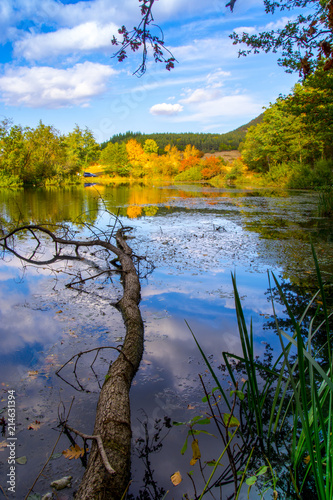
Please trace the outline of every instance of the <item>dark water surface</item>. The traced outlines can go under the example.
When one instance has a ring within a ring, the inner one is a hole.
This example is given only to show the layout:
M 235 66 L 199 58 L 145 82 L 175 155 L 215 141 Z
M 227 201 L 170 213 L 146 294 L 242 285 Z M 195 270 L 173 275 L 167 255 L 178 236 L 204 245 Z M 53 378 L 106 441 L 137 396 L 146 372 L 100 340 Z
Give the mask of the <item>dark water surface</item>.
M 305 192 L 281 192 L 245 190 L 226 190 L 197 186 L 166 187 L 120 186 L 112 188 L 95 187 L 10 192 L 0 191 L 0 213 L 3 221 L 69 223 L 81 234 L 87 232 L 82 222 L 104 226 L 110 222 L 103 209 L 118 213 L 124 224 L 133 226 L 134 232 L 130 243 L 136 254 L 148 256 L 155 266 L 154 271 L 142 280 L 142 296 L 141 309 L 145 324 L 145 353 L 131 391 L 133 431 L 133 480 L 130 491 L 136 496 L 141 488 L 144 469 L 136 448 L 139 438 L 145 438 L 144 421 L 152 438 L 156 420 L 167 416 L 172 420 L 185 421 L 204 412 L 203 393 L 198 374 L 202 374 L 209 388 L 210 379 L 185 320 L 189 323 L 218 374 L 222 350 L 241 355 L 230 272 L 235 272 L 246 318 L 252 317 L 258 356 L 264 353 L 266 343 L 277 346 L 275 332 L 270 327 L 272 310 L 269 298 L 267 271 L 273 271 L 291 291 L 310 290 L 314 285 L 314 269 L 309 240 L 313 241 L 325 280 L 331 277 L 333 248 L 332 220 L 317 217 L 317 194 Z M 92 433 L 99 386 L 103 382 L 109 361 L 115 356 L 112 350 L 103 350 L 91 369 L 96 352 L 84 355 L 77 365 L 77 379 L 70 364 L 61 373 L 66 382 L 55 375 L 55 371 L 76 353 L 100 346 L 116 346 L 122 343 L 124 329 L 119 312 L 109 304 L 121 296 L 121 286 L 116 276 L 111 283 L 98 282 L 90 287 L 91 295 L 65 288 L 71 276 L 60 273 L 59 263 L 53 268 L 25 266 L 15 258 L 5 253 L 0 268 L 0 372 L 1 388 L 0 417 L 7 417 L 9 391 L 15 390 L 16 414 L 16 457 L 26 457 L 26 464 L 16 464 L 16 494 L 7 491 L 8 460 L 7 433 L 0 438 L 0 484 L 8 497 L 23 499 L 51 453 L 58 436 L 58 414 L 70 411 L 69 420 L 72 426 L 88 434 Z M 190 466 L 191 453 L 179 454 L 187 433 L 184 427 L 173 427 L 163 442 L 160 451 L 151 458 L 154 477 L 160 487 L 170 491 L 166 498 L 180 499 L 185 492 L 193 496 L 190 481 L 185 479 L 176 489 L 169 478 L 178 469 L 183 477 L 197 466 Z M 71 445 L 66 437 L 62 436 L 33 491 L 42 495 L 51 490 L 50 482 L 68 474 L 73 475 L 72 488 L 58 492 L 56 498 L 71 499 L 84 472 L 80 460 L 68 460 L 60 454 Z M 220 452 L 215 438 L 208 437 L 201 445 L 204 460 L 216 459 Z M 277 302 L 277 313 L 284 319 L 284 307 Z

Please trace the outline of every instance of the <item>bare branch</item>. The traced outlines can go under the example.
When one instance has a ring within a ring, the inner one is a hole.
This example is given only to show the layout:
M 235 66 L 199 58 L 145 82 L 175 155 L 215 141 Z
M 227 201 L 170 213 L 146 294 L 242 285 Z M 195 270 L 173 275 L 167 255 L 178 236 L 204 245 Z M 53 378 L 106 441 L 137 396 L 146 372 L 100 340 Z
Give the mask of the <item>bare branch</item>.
M 110 474 L 115 474 L 116 471 L 114 470 L 110 464 L 105 451 L 102 440 L 100 435 L 88 435 L 81 432 L 71 427 L 64 422 L 63 424 L 64 428 L 65 428 L 79 436 L 85 441 L 88 440 L 96 440 L 99 452 L 106 470 Z

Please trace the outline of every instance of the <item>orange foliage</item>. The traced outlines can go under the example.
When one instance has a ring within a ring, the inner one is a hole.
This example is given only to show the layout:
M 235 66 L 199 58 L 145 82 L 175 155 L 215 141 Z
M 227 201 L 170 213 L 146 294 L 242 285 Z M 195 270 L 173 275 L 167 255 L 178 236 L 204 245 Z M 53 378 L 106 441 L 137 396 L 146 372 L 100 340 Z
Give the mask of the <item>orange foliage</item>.
M 213 157 L 208 157 L 201 161 L 202 166 L 202 170 L 201 172 L 203 179 L 207 180 L 212 178 L 221 173 L 221 161 L 219 158 Z
M 139 217 L 142 213 L 142 207 L 136 206 L 131 206 L 127 208 L 127 216 L 130 218 L 135 218 Z
M 182 172 L 199 164 L 199 158 L 196 156 L 190 156 L 186 157 L 185 159 L 185 157 L 181 160 L 179 168 L 179 172 Z

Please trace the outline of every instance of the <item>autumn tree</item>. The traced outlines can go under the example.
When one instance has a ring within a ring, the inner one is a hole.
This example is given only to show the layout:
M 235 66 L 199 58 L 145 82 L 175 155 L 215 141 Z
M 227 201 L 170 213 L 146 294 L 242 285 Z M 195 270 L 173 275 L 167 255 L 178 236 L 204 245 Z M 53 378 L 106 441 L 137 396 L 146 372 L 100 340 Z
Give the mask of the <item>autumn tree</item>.
M 204 180 L 208 180 L 216 176 L 221 174 L 223 170 L 224 161 L 220 158 L 214 157 L 216 156 L 213 156 L 205 158 L 201 161 L 201 169 L 202 167 L 201 173 L 202 177 Z
M 126 149 L 128 157 L 129 162 L 131 165 L 131 174 L 135 177 L 139 178 L 145 176 L 144 167 L 146 162 L 147 156 L 142 146 L 134 139 L 130 139 L 126 144 Z

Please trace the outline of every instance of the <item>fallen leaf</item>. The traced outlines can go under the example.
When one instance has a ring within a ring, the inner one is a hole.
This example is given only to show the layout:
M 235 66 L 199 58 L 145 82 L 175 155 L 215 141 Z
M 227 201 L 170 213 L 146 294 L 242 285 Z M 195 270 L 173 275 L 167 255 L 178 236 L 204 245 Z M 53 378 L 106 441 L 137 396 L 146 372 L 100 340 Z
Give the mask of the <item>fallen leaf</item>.
M 74 447 L 72 446 L 68 449 L 65 450 L 61 453 L 66 457 L 64 458 L 73 459 L 77 459 L 83 456 L 85 452 L 84 448 L 82 448 L 77 444 L 76 443 Z M 86 448 L 86 451 L 88 451 L 88 448 Z
M 56 311 L 56 314 L 59 314 L 63 312 L 62 310 L 58 310 L 60 311 Z
M 23 456 L 18 458 L 17 457 L 16 462 L 21 465 L 25 465 L 27 462 L 27 457 L 25 456 Z
M 195 465 L 196 461 L 201 458 L 201 453 L 199 448 L 198 441 L 197 439 L 194 439 L 191 444 L 192 450 L 193 455 L 191 461 L 190 460 L 190 465 Z
M 34 377 L 39 374 L 38 370 L 31 370 L 29 371 L 28 372 L 28 376 L 33 377 Z
M 188 410 L 192 410 L 195 409 L 195 406 L 190 404 L 188 404 L 187 408 Z
M 40 421 L 35 420 L 35 422 L 34 422 L 30 424 L 29 423 L 28 430 L 37 430 L 39 429 L 41 425 Z
M 7 441 L 3 440 L 5 441 L 0 442 L 0 451 L 3 451 L 6 447 L 7 449 Z
M 179 471 L 177 471 L 171 476 L 171 480 L 174 486 L 175 486 L 179 485 L 182 481 L 182 477 Z

